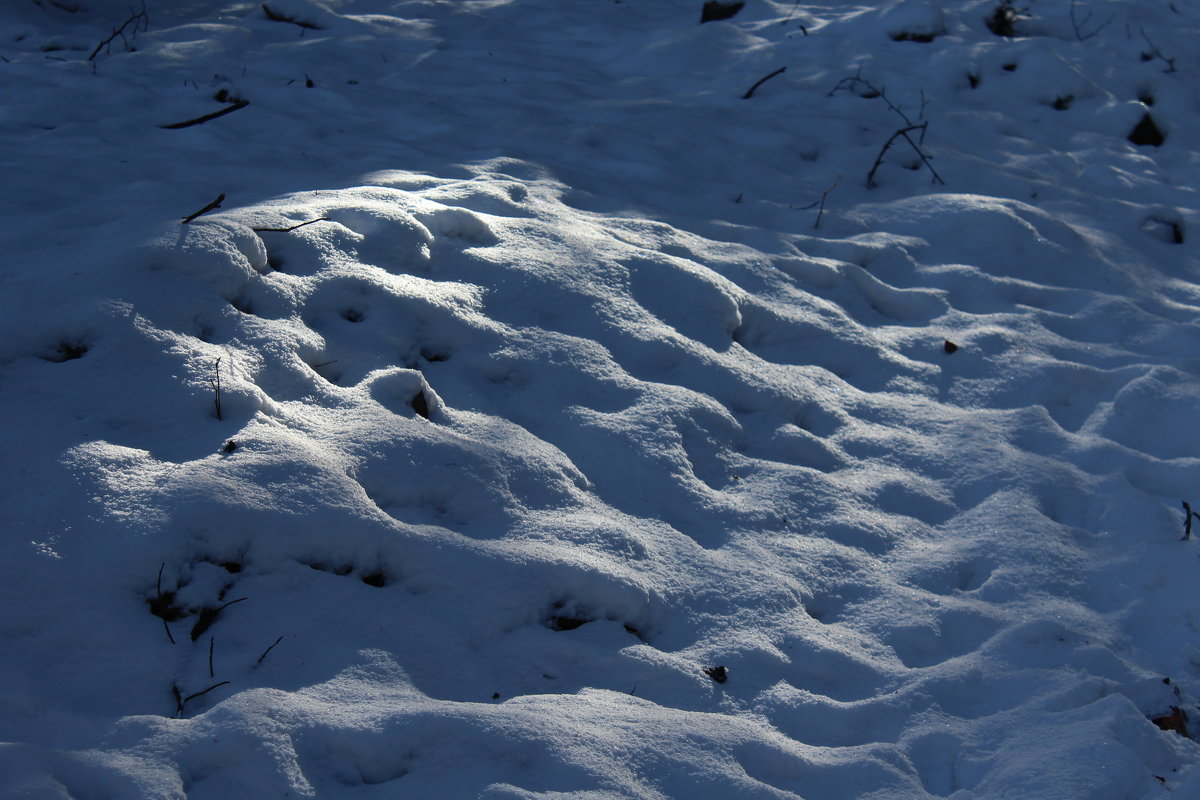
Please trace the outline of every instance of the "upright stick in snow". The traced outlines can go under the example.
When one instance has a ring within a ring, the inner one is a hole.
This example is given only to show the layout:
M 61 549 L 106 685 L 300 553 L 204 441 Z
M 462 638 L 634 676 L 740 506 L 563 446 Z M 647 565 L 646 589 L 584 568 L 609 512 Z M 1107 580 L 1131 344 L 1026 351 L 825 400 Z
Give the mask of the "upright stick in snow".
M 221 357 L 214 362 L 214 377 L 210 379 L 210 384 L 214 391 L 214 404 L 216 417 L 218 421 L 222 421 L 222 407 L 221 386 L 219 368 Z

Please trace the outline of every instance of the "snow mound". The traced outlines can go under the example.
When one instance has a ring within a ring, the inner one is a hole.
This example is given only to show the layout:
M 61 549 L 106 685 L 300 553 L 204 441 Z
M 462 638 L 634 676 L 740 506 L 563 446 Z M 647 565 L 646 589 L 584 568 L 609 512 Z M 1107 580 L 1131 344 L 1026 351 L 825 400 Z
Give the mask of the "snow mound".
M 1073 348 L 1049 324 L 1065 318 L 1090 331 L 1133 299 L 1030 281 L 1023 264 L 1077 252 L 1083 234 L 1030 208 L 947 195 L 859 208 L 854 218 L 880 232 L 857 240 L 857 264 L 825 256 L 820 274 L 745 247 L 722 246 L 650 221 L 582 213 L 564 204 L 555 183 L 498 179 L 416 190 L 376 187 L 311 192 L 217 213 L 165 233 L 126 262 L 138 312 L 111 323 L 103 339 L 167 344 L 150 373 L 176 370 L 175 406 L 148 444 L 142 404 L 95 424 L 65 457 L 99 539 L 65 538 L 13 595 L 66 580 L 76 559 L 104 560 L 114 548 L 131 557 L 86 580 L 124 596 L 118 624 L 124 642 L 88 641 L 90 670 L 69 680 L 77 703 L 99 694 L 128 721 L 106 737 L 99 760 L 39 749 L 28 787 L 46 770 L 65 786 L 99 780 L 119 795 L 216 797 L 238 786 L 322 796 L 337 786 L 392 783 L 495 797 L 590 789 L 623 796 L 810 793 L 849 798 L 877 790 L 904 797 L 1019 784 L 1043 768 L 1059 782 L 1095 789 L 1085 737 L 1032 749 L 1027 741 L 1071 724 L 1142 730 L 1147 716 L 1183 701 L 1122 652 L 1121 634 L 1096 608 L 1087 577 L 1106 537 L 1133 533 L 1105 525 L 1117 503 L 1170 525 L 1159 483 L 1184 484 L 1195 465 L 1176 437 L 1129 423 L 1130 410 L 1163 404 L 1163 425 L 1195 399 L 1180 373 L 1101 342 Z M 1025 254 L 1005 276 L 981 273 L 976 243 L 914 239 L 973 213 L 975 230 Z M 97 382 L 128 357 L 98 345 L 70 362 L 18 361 L 29 374 L 90 367 Z M 1105 758 L 1168 764 L 1173 749 L 1146 731 Z M 61 674 L 43 641 L 56 626 L 26 622 L 31 674 Z M 659 741 L 651 768 L 610 736 L 631 726 Z M 989 767 L 1006 747 L 1020 750 L 1021 780 Z M 484 764 L 515 763 L 502 774 L 460 765 L 482 746 Z M 1104 478 L 1115 446 L 1132 469 Z M 143 656 L 135 670 L 119 667 L 132 643 Z

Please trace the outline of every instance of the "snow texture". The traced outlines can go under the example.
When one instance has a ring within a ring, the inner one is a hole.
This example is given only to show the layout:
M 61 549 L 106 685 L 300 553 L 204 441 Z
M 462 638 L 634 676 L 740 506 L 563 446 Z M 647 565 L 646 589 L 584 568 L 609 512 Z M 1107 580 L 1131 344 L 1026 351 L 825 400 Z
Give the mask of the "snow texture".
M 1200 503 L 1200 263 L 1196 248 L 1200 175 L 1200 7 L 1182 0 L 895 0 L 861 3 L 750 0 L 729 18 L 700 24 L 700 0 L 194 0 L 9 0 L 0 11 L 0 253 L 0 393 L 7 513 L 0 540 L 0 797 L 10 800 L 438 797 L 496 800 L 839 800 L 1200 798 L 1200 580 L 1187 503 Z

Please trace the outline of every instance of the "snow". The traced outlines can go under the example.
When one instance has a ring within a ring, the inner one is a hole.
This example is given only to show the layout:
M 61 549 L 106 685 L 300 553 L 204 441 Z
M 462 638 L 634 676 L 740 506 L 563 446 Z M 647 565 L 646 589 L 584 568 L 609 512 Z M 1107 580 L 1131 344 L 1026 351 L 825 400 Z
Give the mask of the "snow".
M 1011 36 L 989 30 L 995 0 L 894 0 L 871 4 L 750 0 L 732 18 L 700 24 L 700 0 L 324 0 L 162 2 L 14 0 L 0 9 L 0 166 L 2 477 L 9 497 L 0 545 L 0 790 L 2 798 L 448 797 L 499 800 L 1147 798 L 1200 797 L 1200 657 L 1196 536 L 1181 541 L 1200 472 L 1200 309 L 1197 7 L 1177 0 L 1033 0 L 1013 8 Z

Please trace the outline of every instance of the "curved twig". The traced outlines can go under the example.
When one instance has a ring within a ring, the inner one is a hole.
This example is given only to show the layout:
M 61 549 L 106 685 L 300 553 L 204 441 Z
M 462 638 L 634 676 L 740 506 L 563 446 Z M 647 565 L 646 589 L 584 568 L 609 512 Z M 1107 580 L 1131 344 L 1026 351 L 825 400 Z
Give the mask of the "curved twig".
M 768 80 L 786 71 L 786 65 L 774 71 L 755 82 L 745 93 L 742 97 L 742 99 L 750 99 L 758 88 Z

